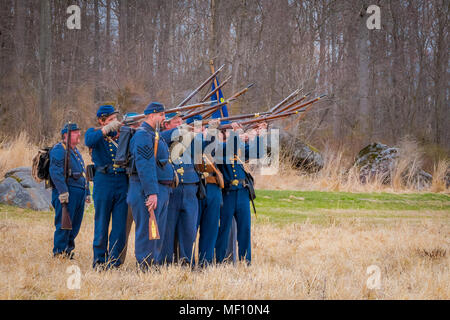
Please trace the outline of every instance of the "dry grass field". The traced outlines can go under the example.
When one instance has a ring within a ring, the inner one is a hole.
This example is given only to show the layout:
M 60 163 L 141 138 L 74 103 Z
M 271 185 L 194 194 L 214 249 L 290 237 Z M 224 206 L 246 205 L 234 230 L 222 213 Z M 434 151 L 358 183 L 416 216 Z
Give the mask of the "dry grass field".
M 188 268 L 173 266 L 143 274 L 135 269 L 133 230 L 125 264 L 118 270 L 97 273 L 91 269 L 93 230 L 93 207 L 88 207 L 76 245 L 75 261 L 52 258 L 53 213 L 47 212 L 39 213 L 0 205 L 0 299 L 7 299 L 450 299 L 450 220 L 450 197 L 443 195 L 430 195 L 428 199 L 412 197 L 390 196 L 388 201 L 369 199 L 363 194 L 357 196 L 345 193 L 297 193 L 273 191 L 258 191 L 258 217 L 253 216 L 252 237 L 253 262 L 250 267 L 240 264 L 217 265 L 206 269 L 192 271 Z M 71 276 L 67 269 L 73 265 L 78 266 L 81 272 L 80 289 L 68 289 L 67 283 Z M 372 289 L 367 271 L 372 264 L 379 268 L 379 288 Z M 405 210 L 391 210 L 400 203 L 405 205 Z M 316 200 L 328 197 L 328 201 Z
M 280 177 L 257 177 L 257 217 L 252 214 L 252 264 L 249 268 L 243 264 L 214 265 L 204 270 L 192 270 L 188 268 L 173 266 L 143 274 L 136 270 L 134 255 L 134 229 L 130 237 L 130 243 L 125 263 L 120 269 L 98 273 L 91 270 L 93 230 L 93 205 L 87 208 L 80 232 L 76 240 L 75 260 L 65 260 L 52 257 L 53 225 L 53 212 L 37 212 L 0 205 L 0 299 L 450 299 L 450 196 L 440 180 L 436 178 L 428 193 L 415 193 L 407 186 L 372 184 L 360 185 L 355 173 L 343 176 L 343 162 L 338 154 L 329 158 L 323 171 L 314 176 L 295 173 L 286 167 L 281 168 Z M 0 145 L 0 174 L 15 166 L 29 165 L 32 157 L 37 148 L 28 142 L 26 136 L 21 136 L 12 144 Z M 68 289 L 73 274 L 69 273 L 71 265 L 78 267 L 81 273 L 80 289 Z M 436 169 L 436 176 L 443 176 L 448 169 L 448 162 L 442 162 Z M 379 280 L 379 286 L 372 286 L 375 274 Z M 370 266 L 376 266 L 378 273 L 370 273 Z

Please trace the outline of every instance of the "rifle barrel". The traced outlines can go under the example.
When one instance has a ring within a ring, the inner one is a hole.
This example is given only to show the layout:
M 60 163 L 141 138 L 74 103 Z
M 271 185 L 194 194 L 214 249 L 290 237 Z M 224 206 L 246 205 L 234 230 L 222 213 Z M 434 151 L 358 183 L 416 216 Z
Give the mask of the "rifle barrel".
M 188 101 L 198 92 L 205 86 L 222 70 L 225 65 L 222 65 L 216 72 L 209 77 L 197 88 L 182 101 L 177 107 L 181 107 L 182 106 Z
M 202 124 L 207 124 L 213 120 L 226 121 L 234 120 L 238 120 L 250 118 L 256 118 L 270 114 L 270 111 L 265 111 L 267 112 L 259 113 L 247 114 L 231 116 L 222 118 L 212 118 L 201 120 L 203 121 Z
M 300 105 L 297 105 L 290 108 L 286 111 L 293 111 L 298 110 L 305 107 L 318 101 L 327 95 L 325 94 L 322 95 L 306 102 Z
M 183 116 L 182 117 L 183 121 L 184 120 L 193 116 L 197 115 L 210 111 L 216 110 L 229 102 L 230 102 L 230 98 L 229 100 L 223 102 L 206 108 L 196 111 L 190 113 Z
M 203 102 L 207 100 L 209 98 L 214 94 L 219 91 L 222 87 L 226 85 L 227 83 L 231 78 L 231 76 L 229 76 L 229 77 L 213 90 L 210 92 L 203 98 L 199 101 Z
M 242 125 L 244 125 L 267 121 L 275 120 L 288 117 L 299 113 L 305 113 L 301 116 L 303 117 L 305 116 L 307 111 L 312 107 L 312 104 L 318 101 L 327 95 L 325 94 L 324 94 L 320 96 L 303 104 L 299 106 L 297 106 L 288 111 L 281 113 L 274 114 L 249 120 L 238 122 Z M 231 128 L 231 124 L 224 124 L 226 125 L 222 125 L 218 128 L 223 129 Z M 299 110 L 307 106 L 309 106 L 308 108 L 301 110 Z
M 278 114 L 288 110 L 292 107 L 294 106 L 305 99 L 305 98 L 311 94 L 311 91 L 300 98 L 289 104 L 288 105 L 281 108 L 274 113 L 277 114 Z
M 165 113 L 180 112 L 193 109 L 206 105 L 218 102 L 217 100 L 212 100 L 214 101 L 210 101 L 189 105 L 185 105 L 169 109 L 164 111 Z
M 231 102 L 233 101 L 238 97 L 245 93 L 253 86 L 254 86 L 254 83 L 251 83 L 245 88 L 236 93 L 226 101 Z M 210 117 L 216 110 L 210 110 L 209 112 L 205 111 L 206 112 L 208 112 L 202 117 L 205 119 Z
M 270 112 L 274 112 L 284 104 L 288 101 L 297 96 L 302 89 L 297 89 L 293 92 L 279 103 L 269 110 Z

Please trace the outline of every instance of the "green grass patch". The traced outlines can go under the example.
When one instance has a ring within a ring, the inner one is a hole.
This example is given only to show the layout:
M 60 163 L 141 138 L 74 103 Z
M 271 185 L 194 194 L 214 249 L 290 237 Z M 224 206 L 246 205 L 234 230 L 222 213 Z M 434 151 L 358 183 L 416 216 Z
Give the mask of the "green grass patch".
M 255 203 L 258 217 L 253 222 L 260 223 L 275 223 L 280 224 L 301 223 L 307 220 L 313 223 L 326 224 L 333 223 L 340 219 L 358 219 L 365 222 L 388 222 L 394 219 L 401 219 L 419 222 L 424 219 L 440 219 L 445 223 L 450 223 L 450 195 L 425 193 L 415 194 L 365 193 L 303 191 L 282 191 L 256 190 L 257 196 Z M 39 212 L 0 204 L 0 220 L 4 219 L 25 220 L 25 222 L 40 221 L 54 221 L 54 211 Z M 84 218 L 93 221 L 95 207 L 91 204 L 86 207 Z
M 284 191 L 256 190 L 257 196 L 255 200 L 258 217 L 255 221 L 260 222 L 290 223 L 295 222 L 303 222 L 307 219 L 313 223 L 325 223 L 332 222 L 337 218 L 355 218 L 383 220 L 397 218 L 413 219 L 443 217 L 448 221 L 450 210 L 450 196 L 442 194 L 403 194 L 381 193 L 359 193 L 304 191 Z

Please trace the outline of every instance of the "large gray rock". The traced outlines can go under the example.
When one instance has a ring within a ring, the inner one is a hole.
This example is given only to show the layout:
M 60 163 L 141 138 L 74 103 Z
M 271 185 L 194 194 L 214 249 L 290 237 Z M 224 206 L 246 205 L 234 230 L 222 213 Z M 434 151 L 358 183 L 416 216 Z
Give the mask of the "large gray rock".
M 395 147 L 390 147 L 384 144 L 378 143 L 372 143 L 364 148 L 359 152 L 355 163 L 360 169 L 360 179 L 362 183 L 366 183 L 376 178 L 380 179 L 383 184 L 387 184 L 391 183 L 393 174 L 399 158 L 399 149 Z M 410 168 L 407 168 L 401 175 L 404 183 L 407 183 L 415 187 L 420 190 L 429 187 L 432 181 L 432 175 L 419 168 L 415 169 L 414 172 L 410 172 Z
M 45 188 L 45 182 L 37 183 L 31 176 L 31 167 L 20 167 L 9 171 L 5 175 L 5 179 L 0 182 L 0 203 L 2 203 L 35 210 L 44 211 L 51 209 L 51 191 Z
M 14 169 L 13 169 L 5 173 L 4 177 L 6 178 L 11 177 L 16 180 L 25 188 L 39 188 L 40 184 L 36 182 L 33 178 L 31 174 L 31 168 L 29 167 L 19 167 Z M 41 182 L 42 186 L 44 185 L 44 182 Z
M 292 163 L 295 168 L 300 169 L 300 168 L 309 172 L 316 172 L 322 169 L 324 165 L 324 161 L 322 156 L 318 150 L 311 146 L 303 142 L 292 134 L 283 130 L 280 130 L 280 135 L 279 139 L 281 148 L 287 152 L 291 158 Z

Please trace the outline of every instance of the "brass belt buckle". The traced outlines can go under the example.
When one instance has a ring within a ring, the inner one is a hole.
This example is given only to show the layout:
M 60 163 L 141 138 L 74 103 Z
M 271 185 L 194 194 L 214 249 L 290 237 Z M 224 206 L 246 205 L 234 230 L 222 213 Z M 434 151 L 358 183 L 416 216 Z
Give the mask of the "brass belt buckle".
M 239 180 L 235 179 L 233 180 L 232 180 L 231 184 L 234 186 L 238 186 L 239 184 Z

